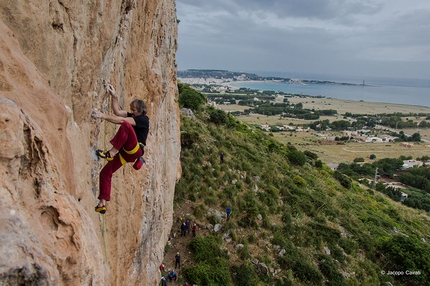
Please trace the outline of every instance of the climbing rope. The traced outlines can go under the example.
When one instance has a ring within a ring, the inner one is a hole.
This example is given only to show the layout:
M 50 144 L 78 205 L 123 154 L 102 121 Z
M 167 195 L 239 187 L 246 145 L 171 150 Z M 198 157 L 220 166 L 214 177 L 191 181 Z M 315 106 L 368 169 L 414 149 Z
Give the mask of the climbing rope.
M 100 230 L 102 234 L 103 240 L 104 250 L 104 254 L 106 262 L 106 263 L 108 262 L 107 251 L 106 243 L 105 232 L 105 218 L 104 214 L 101 214 L 102 218 L 102 229 Z
M 102 233 L 103 243 L 103 247 L 105 259 L 106 262 L 108 262 L 107 250 L 106 239 L 105 232 L 106 234 L 105 227 L 105 215 L 101 213 L 102 223 L 100 232 Z M 108 121 L 104 120 L 104 131 L 103 142 L 104 150 L 107 150 L 107 122 Z M 103 84 L 105 85 L 108 83 L 104 80 L 103 79 Z M 115 130 L 115 126 L 113 126 L 113 130 Z

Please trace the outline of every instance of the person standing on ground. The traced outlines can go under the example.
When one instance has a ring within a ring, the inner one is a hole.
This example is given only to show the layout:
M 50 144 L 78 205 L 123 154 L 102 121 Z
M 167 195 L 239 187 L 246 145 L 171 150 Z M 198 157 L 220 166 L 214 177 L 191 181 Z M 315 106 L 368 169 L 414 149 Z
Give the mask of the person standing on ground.
M 180 255 L 178 251 L 177 254 L 175 256 L 175 268 L 179 268 L 180 270 Z
M 186 236 L 186 224 L 184 221 L 181 225 L 181 236 Z
M 188 235 L 190 232 L 190 224 L 191 224 L 189 219 L 187 219 L 186 222 L 186 229 Z
M 194 223 L 192 229 L 192 233 L 194 238 L 196 235 L 196 227 L 197 227 L 196 223 Z
M 227 218 L 228 221 L 230 218 L 231 212 L 231 208 L 229 205 L 226 210 Z
M 101 171 L 99 180 L 100 182 L 100 189 L 98 198 L 99 202 L 95 208 L 95 211 L 104 214 L 106 211 L 106 204 L 110 199 L 112 176 L 121 166 L 128 162 L 135 162 L 133 167 L 139 170 L 143 163 L 144 146 L 146 146 L 146 141 L 149 129 L 149 119 L 146 114 L 147 110 L 146 104 L 142 100 L 138 99 L 133 100 L 130 105 L 130 112 L 124 111 L 119 107 L 118 98 L 112 85 L 108 84 L 107 89 L 112 98 L 112 105 L 115 115 L 105 114 L 93 108 L 92 117 L 102 119 L 121 126 L 114 137 L 110 142 L 113 147 L 108 151 L 97 150 L 96 154 L 100 157 L 108 161 Z
M 169 281 L 173 282 L 171 281 L 176 281 L 177 277 L 177 274 L 175 270 L 170 270 L 168 274 L 169 280 Z

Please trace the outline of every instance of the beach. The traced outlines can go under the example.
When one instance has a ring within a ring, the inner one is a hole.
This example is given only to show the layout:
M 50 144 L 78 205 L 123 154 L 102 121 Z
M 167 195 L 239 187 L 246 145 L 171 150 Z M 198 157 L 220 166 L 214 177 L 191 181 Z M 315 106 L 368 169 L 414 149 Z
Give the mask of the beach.
M 234 89 L 243 87 L 258 90 L 269 90 L 277 92 L 282 92 L 295 95 L 307 95 L 315 97 L 335 98 L 340 99 L 368 102 L 384 102 L 398 104 L 414 105 L 430 107 L 430 87 L 427 82 L 410 80 L 409 81 L 403 80 L 381 81 L 383 80 L 367 81 L 364 86 L 355 82 L 349 83 L 340 82 L 325 84 L 312 84 L 306 83 L 300 80 L 292 80 L 293 83 L 285 83 L 278 81 L 269 80 L 263 81 L 249 81 L 232 81 L 222 83 Z
M 356 100 L 342 99 L 328 97 L 322 98 L 309 96 L 305 97 L 293 96 L 295 97 L 288 97 L 288 101 L 293 104 L 302 103 L 304 108 L 309 109 L 321 110 L 326 109 L 333 109 L 338 111 L 338 114 L 345 114 L 346 112 L 350 112 L 354 114 L 372 114 L 393 113 L 398 112 L 407 114 L 412 113 L 425 113 L 430 114 L 430 107 L 423 106 L 419 105 L 378 102 L 373 102 Z M 238 89 L 238 86 L 247 84 L 248 83 L 255 83 L 259 84 L 263 82 L 260 81 L 235 81 L 233 86 L 231 82 L 224 82 L 221 84 L 234 90 Z M 232 105 L 230 106 L 223 106 L 222 109 L 229 111 L 242 111 L 251 107 Z

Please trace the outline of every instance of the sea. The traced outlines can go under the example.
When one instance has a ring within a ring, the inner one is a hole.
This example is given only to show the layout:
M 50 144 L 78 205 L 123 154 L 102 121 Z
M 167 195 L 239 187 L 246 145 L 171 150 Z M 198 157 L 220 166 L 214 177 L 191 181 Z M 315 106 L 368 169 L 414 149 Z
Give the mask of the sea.
M 266 77 L 270 76 L 287 78 L 338 82 L 339 83 L 345 83 L 358 84 L 358 86 L 354 85 L 309 84 L 305 85 L 297 84 L 278 83 L 269 81 L 263 82 L 239 82 L 230 84 L 233 86 L 261 90 L 269 90 L 277 92 L 281 91 L 286 93 L 315 96 L 322 96 L 328 98 L 332 98 L 370 102 L 377 102 L 412 105 L 430 107 L 430 79 L 424 79 L 387 78 L 367 77 L 351 77 L 303 73 L 255 72 L 255 74 Z

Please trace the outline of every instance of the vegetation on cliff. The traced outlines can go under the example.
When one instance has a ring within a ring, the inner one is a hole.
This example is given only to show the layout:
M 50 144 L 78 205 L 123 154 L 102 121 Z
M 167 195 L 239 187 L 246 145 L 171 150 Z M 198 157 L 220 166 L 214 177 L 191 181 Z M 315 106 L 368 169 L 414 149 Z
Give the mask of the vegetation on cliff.
M 181 120 L 181 161 L 183 172 L 182 177 L 176 186 L 175 201 L 179 206 L 186 201 L 192 203 L 192 219 L 202 225 L 220 225 L 220 230 L 210 227 L 205 231 L 201 231 L 188 245 L 193 260 L 183 265 L 183 275 L 188 282 L 201 285 L 378 285 L 387 281 L 399 285 L 428 285 L 430 269 L 430 218 L 426 212 L 408 208 L 379 192 L 374 191 L 360 184 L 346 175 L 333 171 L 322 163 L 313 152 L 301 152 L 291 145 L 285 145 L 253 126 L 238 121 L 232 116 L 211 107 L 196 109 L 196 119 L 183 116 Z M 233 210 L 230 220 L 213 214 L 212 210 L 223 212 L 229 205 Z M 220 153 L 224 153 L 224 161 L 220 160 Z

